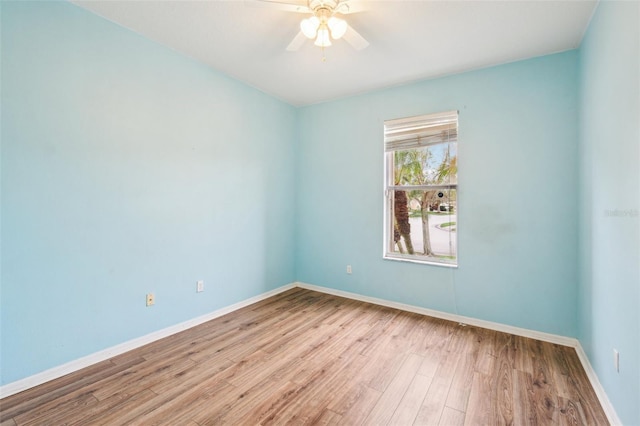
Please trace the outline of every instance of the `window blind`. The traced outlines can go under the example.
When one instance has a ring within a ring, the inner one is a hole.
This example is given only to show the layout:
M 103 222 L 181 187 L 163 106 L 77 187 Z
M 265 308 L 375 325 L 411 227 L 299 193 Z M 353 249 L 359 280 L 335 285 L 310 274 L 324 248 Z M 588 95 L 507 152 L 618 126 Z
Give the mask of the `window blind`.
M 400 150 L 413 149 L 439 143 L 457 141 L 457 133 L 458 111 L 450 111 L 448 112 L 440 113 L 393 120 L 384 121 L 384 134 L 385 152 Z

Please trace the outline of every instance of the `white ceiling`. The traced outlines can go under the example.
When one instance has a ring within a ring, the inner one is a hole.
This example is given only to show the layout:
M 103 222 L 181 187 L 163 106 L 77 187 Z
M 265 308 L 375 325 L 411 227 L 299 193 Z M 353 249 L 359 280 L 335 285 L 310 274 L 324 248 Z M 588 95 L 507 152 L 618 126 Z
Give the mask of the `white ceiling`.
M 284 50 L 299 30 L 299 22 L 305 15 L 255 6 L 251 0 L 223 1 L 218 0 L 196 1 L 92 1 L 79 0 L 74 3 L 144 36 L 204 63 L 211 67 L 296 106 L 311 104 L 410 82 L 514 61 L 572 49 L 578 47 L 597 2 L 593 0 L 558 1 L 554 0 L 517 1 L 513 0 L 491 1 L 480 0 L 458 1 L 447 0 L 397 1 L 362 0 L 367 10 L 345 16 L 345 20 L 370 42 L 370 46 L 360 51 L 355 50 L 342 39 L 326 49 L 326 62 L 322 62 L 321 49 L 308 40 L 297 53 Z

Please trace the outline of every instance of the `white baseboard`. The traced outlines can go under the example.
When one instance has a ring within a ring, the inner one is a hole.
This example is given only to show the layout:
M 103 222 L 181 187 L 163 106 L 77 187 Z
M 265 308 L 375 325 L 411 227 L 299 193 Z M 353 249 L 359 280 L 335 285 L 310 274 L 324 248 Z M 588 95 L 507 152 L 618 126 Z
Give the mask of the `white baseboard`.
M 611 425 L 622 425 L 622 424 L 595 373 L 580 343 L 577 339 L 507 325 L 458 315 L 381 299 L 301 282 L 296 282 L 296 286 L 307 289 L 360 301 L 443 319 L 516 335 L 574 348 L 601 405 Z
M 0 398 L 4 398 L 17 393 L 63 376 L 89 366 L 153 342 L 196 326 L 260 301 L 295 287 L 296 283 L 291 283 L 215 311 L 128 341 L 72 361 L 0 387 Z
M 611 425 L 623 425 L 607 396 L 606 393 L 589 361 L 588 357 L 586 353 L 579 342 L 575 348 L 577 355 L 581 362 L 589 380 L 600 402 Z
M 433 317 L 503 332 L 565 346 L 574 347 L 578 345 L 577 339 L 568 337 L 541 332 L 507 325 L 444 312 L 416 306 L 386 300 L 319 286 L 305 283 L 297 282 L 297 286 L 303 288 L 365 302 L 429 316 Z

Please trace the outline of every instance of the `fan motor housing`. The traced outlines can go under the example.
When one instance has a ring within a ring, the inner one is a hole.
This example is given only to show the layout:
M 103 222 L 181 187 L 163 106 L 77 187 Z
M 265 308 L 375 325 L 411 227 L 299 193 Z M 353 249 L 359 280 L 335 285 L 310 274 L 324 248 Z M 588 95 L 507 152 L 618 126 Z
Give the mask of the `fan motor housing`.
M 332 0 L 308 0 L 308 6 L 312 11 L 317 12 L 323 9 L 330 11 L 328 12 L 333 12 L 336 8 L 339 5 L 340 1 Z

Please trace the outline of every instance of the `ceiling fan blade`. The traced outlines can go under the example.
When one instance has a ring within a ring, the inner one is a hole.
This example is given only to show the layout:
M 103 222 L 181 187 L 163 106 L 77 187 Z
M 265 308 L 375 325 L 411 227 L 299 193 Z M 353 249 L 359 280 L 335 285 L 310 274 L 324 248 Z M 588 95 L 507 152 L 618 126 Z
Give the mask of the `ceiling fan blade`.
M 301 13 L 311 13 L 312 11 L 305 4 L 294 2 L 296 1 L 290 3 L 282 1 L 262 0 L 245 0 L 245 5 L 253 7 L 268 8 L 274 10 L 278 10 L 290 12 Z
M 357 50 L 361 50 L 369 46 L 369 42 L 363 37 L 355 30 L 349 25 L 343 37 L 351 46 Z
M 294 38 L 287 47 L 286 50 L 289 51 L 297 51 L 304 43 L 307 39 L 307 37 L 300 31 Z
M 365 11 L 368 9 L 367 5 L 364 1 L 354 0 L 342 0 L 335 9 L 337 13 L 344 14 L 350 14 Z

